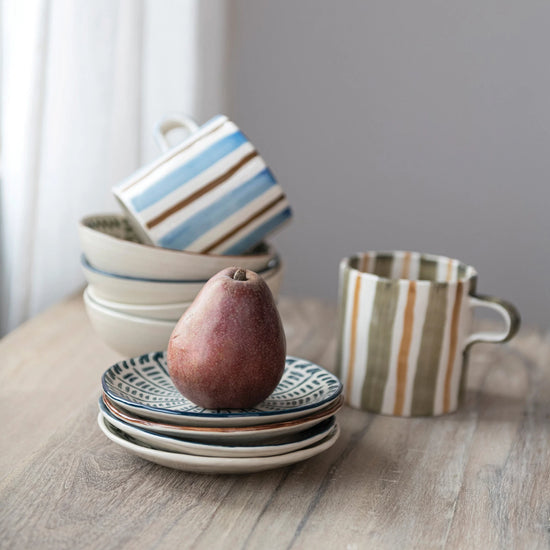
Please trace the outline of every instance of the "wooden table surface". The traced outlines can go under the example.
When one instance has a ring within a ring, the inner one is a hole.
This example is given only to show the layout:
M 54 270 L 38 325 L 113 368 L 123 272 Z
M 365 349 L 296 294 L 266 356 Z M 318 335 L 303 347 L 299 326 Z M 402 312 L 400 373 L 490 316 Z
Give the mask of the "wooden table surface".
M 247 475 L 199 475 L 168 469 L 139 459 L 109 441 L 99 430 L 96 420 L 101 373 L 120 358 L 96 337 L 86 317 L 79 295 L 36 317 L 0 341 L 0 409 L 4 423 L 0 432 L 0 548 L 15 549 L 114 548 L 118 549 L 163 548 L 297 549 L 430 548 L 550 548 L 550 338 L 524 329 L 509 345 L 478 345 L 472 350 L 466 399 L 459 413 L 439 418 L 404 419 L 378 416 L 345 407 L 337 416 L 343 432 L 333 448 L 305 462 L 280 469 Z M 335 350 L 335 309 L 318 301 L 282 299 L 280 305 L 288 340 L 288 352 L 333 369 Z

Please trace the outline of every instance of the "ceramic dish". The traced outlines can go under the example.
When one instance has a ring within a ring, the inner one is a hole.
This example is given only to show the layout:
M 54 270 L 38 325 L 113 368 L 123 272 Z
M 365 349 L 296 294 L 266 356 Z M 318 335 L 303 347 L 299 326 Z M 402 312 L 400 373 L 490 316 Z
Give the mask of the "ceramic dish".
M 88 295 L 93 301 L 102 306 L 124 314 L 168 321 L 177 321 L 192 303 L 191 301 L 171 304 L 156 304 L 152 305 L 142 304 L 129 304 L 117 301 L 107 300 L 99 296 L 92 285 L 88 285 L 87 290 Z
M 102 271 L 121 275 L 153 279 L 198 280 L 209 278 L 224 268 L 236 265 L 258 272 L 265 269 L 270 260 L 276 255 L 276 251 L 269 245 L 261 244 L 251 253 L 237 256 L 229 255 L 202 254 L 185 251 L 179 251 L 142 244 L 124 216 L 113 214 L 101 214 L 84 217 L 79 223 L 78 232 L 82 250 L 92 266 Z
M 93 300 L 86 288 L 83 295 L 86 312 L 94 330 L 103 341 L 111 348 L 126 357 L 133 357 L 147 352 L 152 349 L 163 350 L 167 348 L 169 339 L 177 321 L 165 321 L 124 314 L 102 306 Z
M 337 441 L 340 431 L 337 423 L 328 436 L 312 446 L 292 452 L 268 457 L 233 458 L 221 457 L 208 457 L 158 450 L 139 442 L 131 436 L 123 432 L 114 426 L 108 424 L 103 415 L 99 412 L 98 423 L 101 430 L 110 440 L 136 455 L 144 459 L 166 467 L 173 468 L 190 472 L 216 474 L 239 474 L 250 473 L 287 466 L 310 458 L 330 448 Z
M 242 426 L 278 422 L 310 414 L 328 405 L 342 393 L 342 385 L 338 378 L 318 365 L 304 359 L 287 356 L 283 375 L 278 385 L 270 396 L 256 407 L 249 409 L 205 409 L 196 405 L 180 393 L 173 384 L 167 371 L 166 354 L 162 352 L 155 352 L 118 362 L 105 371 L 102 377 L 103 390 L 110 399 L 131 412 L 145 418 L 179 424 L 201 426 Z
M 96 294 L 103 299 L 134 304 L 163 304 L 192 301 L 207 280 L 166 280 L 148 279 L 124 276 L 102 271 L 92 267 L 86 257 L 82 256 L 81 261 L 81 266 L 88 284 L 92 285 Z M 270 262 L 266 268 L 258 272 L 264 279 L 270 288 L 273 295 L 277 299 L 282 275 L 282 267 L 279 259 L 275 256 Z
M 259 445 L 236 446 L 232 445 L 218 445 L 191 441 L 159 434 L 138 428 L 119 420 L 109 412 L 100 397 L 99 406 L 103 415 L 109 423 L 139 441 L 160 450 L 184 453 L 202 456 L 233 457 L 248 457 L 273 456 L 290 452 L 312 445 L 327 436 L 334 426 L 336 420 L 332 417 L 310 428 L 298 433 L 266 440 Z
M 145 419 L 123 410 L 111 401 L 103 393 L 103 401 L 108 410 L 118 419 L 137 427 L 160 434 L 178 437 L 196 441 L 220 444 L 234 444 L 238 445 L 251 444 L 277 436 L 286 435 L 302 431 L 313 426 L 334 415 L 343 406 L 343 399 L 342 395 L 328 407 L 305 417 L 289 420 L 282 422 L 250 426 L 228 427 L 184 426 L 158 422 Z

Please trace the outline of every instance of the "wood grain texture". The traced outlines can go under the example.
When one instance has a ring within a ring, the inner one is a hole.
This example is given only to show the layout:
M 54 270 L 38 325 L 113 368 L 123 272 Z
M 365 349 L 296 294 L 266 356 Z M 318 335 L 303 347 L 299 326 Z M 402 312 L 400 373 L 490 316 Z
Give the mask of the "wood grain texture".
M 438 418 L 392 418 L 345 408 L 338 414 L 343 433 L 333 448 L 318 456 L 290 467 L 249 475 L 218 476 L 191 474 L 158 466 L 134 457 L 105 438 L 96 425 L 97 403 L 101 373 L 119 357 L 96 338 L 86 318 L 79 295 L 39 316 L 0 341 L 0 410 L 4 421 L 0 436 L 0 548 L 13 549 L 115 548 L 119 549 L 188 548 L 274 549 L 451 548 L 550 548 L 550 338 L 525 329 L 509 344 L 501 346 L 479 345 L 472 350 L 465 398 L 458 413 Z M 287 335 L 289 353 L 313 360 L 333 371 L 335 354 L 335 308 L 317 301 L 281 299 L 280 307 Z

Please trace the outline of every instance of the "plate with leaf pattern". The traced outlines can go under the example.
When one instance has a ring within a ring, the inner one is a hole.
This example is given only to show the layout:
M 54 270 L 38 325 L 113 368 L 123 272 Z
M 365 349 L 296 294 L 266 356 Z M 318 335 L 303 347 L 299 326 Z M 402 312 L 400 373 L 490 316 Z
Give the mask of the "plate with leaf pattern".
M 342 384 L 337 377 L 320 366 L 307 360 L 287 355 L 283 376 L 277 387 L 269 397 L 254 408 L 246 409 L 205 409 L 198 406 L 182 395 L 173 384 L 168 373 L 165 352 L 154 352 L 118 362 L 107 369 L 102 377 L 103 390 L 107 397 L 120 406 L 143 418 L 190 426 L 246 426 L 278 422 L 311 414 L 328 406 L 336 400 L 342 392 Z

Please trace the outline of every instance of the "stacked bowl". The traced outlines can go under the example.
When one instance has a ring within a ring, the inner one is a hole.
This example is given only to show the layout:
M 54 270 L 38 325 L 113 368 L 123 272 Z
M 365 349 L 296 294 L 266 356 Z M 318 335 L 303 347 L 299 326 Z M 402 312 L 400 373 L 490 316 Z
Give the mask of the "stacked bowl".
M 238 266 L 252 270 L 262 275 L 276 299 L 279 292 L 283 270 L 282 263 L 276 251 L 269 245 L 261 243 L 248 253 L 239 255 L 219 255 L 169 249 L 142 243 L 125 216 L 114 214 L 89 215 L 81 220 L 78 229 L 82 252 L 81 265 L 88 285 L 84 292 L 84 300 L 87 313 L 94 329 L 107 345 L 126 357 L 133 357 L 154 350 L 165 350 L 169 337 L 176 323 L 208 279 L 225 267 Z
M 253 409 L 208 410 L 199 407 L 181 395 L 174 386 L 167 372 L 165 352 L 154 352 L 117 363 L 105 371 L 102 378 L 103 393 L 99 401 L 98 424 L 105 435 L 115 443 L 141 458 L 169 467 L 187 471 L 206 473 L 248 473 L 285 466 L 313 457 L 332 446 L 338 437 L 340 431 L 334 415 L 342 406 L 342 385 L 336 377 L 321 367 L 303 359 L 287 356 L 283 377 L 273 394 Z

